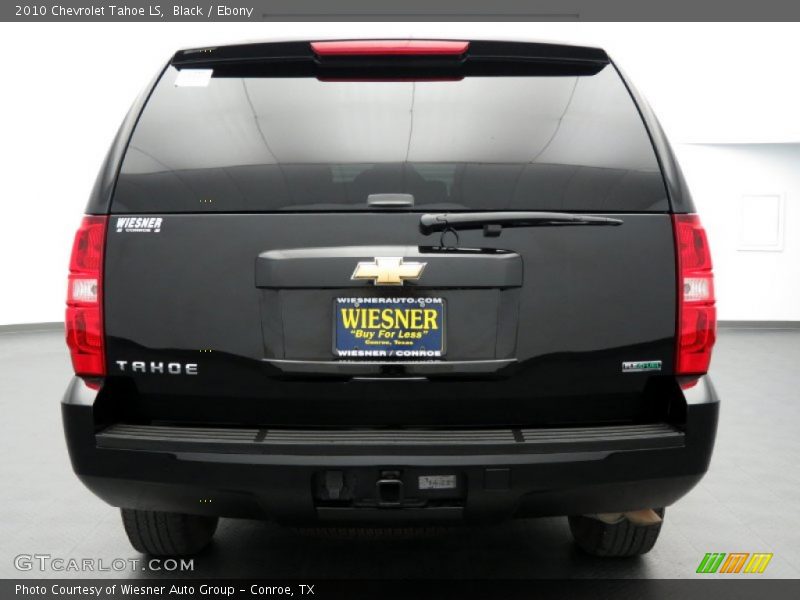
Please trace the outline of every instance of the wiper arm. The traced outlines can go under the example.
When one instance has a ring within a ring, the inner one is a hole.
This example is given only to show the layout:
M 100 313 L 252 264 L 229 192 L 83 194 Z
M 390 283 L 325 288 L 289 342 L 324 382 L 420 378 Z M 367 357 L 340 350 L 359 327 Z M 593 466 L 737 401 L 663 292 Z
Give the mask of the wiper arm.
M 483 229 L 486 236 L 495 236 L 499 235 L 503 227 L 576 226 L 588 225 L 599 226 L 618 226 L 624 222 L 620 219 L 570 213 L 531 211 L 519 211 L 515 212 L 475 212 L 453 213 L 430 213 L 421 215 L 419 227 L 421 232 L 426 235 L 436 232 Z

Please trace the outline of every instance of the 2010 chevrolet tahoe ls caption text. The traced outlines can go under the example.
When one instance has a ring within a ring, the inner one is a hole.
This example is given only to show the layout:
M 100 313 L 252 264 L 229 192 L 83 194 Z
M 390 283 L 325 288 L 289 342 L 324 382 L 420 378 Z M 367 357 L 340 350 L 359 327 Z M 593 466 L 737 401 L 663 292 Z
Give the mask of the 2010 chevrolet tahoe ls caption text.
M 219 517 L 267 519 L 303 526 L 371 529 L 488 522 L 517 517 L 567 515 L 577 545 L 596 556 L 644 554 L 656 543 L 666 508 L 687 493 L 707 471 L 716 431 L 719 402 L 707 374 L 716 327 L 712 266 L 706 236 L 669 145 L 650 109 L 602 49 L 521 42 L 432 40 L 360 40 L 247 44 L 179 51 L 135 104 L 112 144 L 74 241 L 65 326 L 75 373 L 61 405 L 73 469 L 90 490 L 122 512 L 124 527 L 135 549 L 155 555 L 192 554 L 210 543 Z

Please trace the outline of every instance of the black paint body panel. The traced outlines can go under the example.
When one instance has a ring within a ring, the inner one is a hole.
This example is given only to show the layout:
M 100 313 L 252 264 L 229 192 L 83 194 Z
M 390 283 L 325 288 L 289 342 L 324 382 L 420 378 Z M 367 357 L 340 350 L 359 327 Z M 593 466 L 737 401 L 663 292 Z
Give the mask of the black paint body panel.
M 86 213 L 109 215 L 104 261 L 103 300 L 107 377 L 89 381 L 74 377 L 61 404 L 72 468 L 94 493 L 117 507 L 303 522 L 421 522 L 624 511 L 669 505 L 691 489 L 709 466 L 720 404 L 707 376 L 688 387 L 674 375 L 677 289 L 672 214 L 695 210 L 669 143 L 649 107 L 601 49 L 541 44 L 475 42 L 463 57 L 320 58 L 303 42 L 234 46 L 180 51 L 135 104 L 114 141 L 89 200 Z M 441 360 L 338 360 L 333 349 L 335 299 L 366 296 L 443 298 L 446 354 Z M 351 278 L 358 262 L 391 256 L 426 264 L 418 278 L 389 287 Z M 618 220 L 613 226 L 499 223 L 511 211 L 548 211 Z M 176 110 L 176 79 L 184 68 L 214 68 L 207 96 L 195 95 L 189 110 Z M 499 221 L 442 232 L 419 226 L 421 214 L 468 211 Z M 364 101 L 350 131 L 346 113 L 333 120 L 343 98 L 365 93 L 352 79 L 369 79 L 376 98 L 392 86 L 397 94 L 382 105 Z M 401 508 L 380 506 L 373 490 L 389 470 L 413 493 Z M 329 94 L 318 114 L 301 113 L 294 127 L 273 115 L 288 114 L 314 93 Z M 428 493 L 414 487 L 422 475 L 453 477 L 453 490 Z M 160 231 L 125 231 L 118 218 L 161 217 Z M 510 110 L 491 114 L 496 131 L 482 135 L 483 113 L 503 102 L 483 102 L 499 89 Z M 369 206 L 372 194 L 401 194 L 415 201 L 402 207 Z M 347 501 L 332 497 L 323 482 L 333 469 L 344 482 Z M 623 361 L 660 361 L 660 371 L 622 373 Z M 514 93 L 531 76 L 539 83 L 525 89 L 543 102 L 539 106 Z M 472 90 L 474 103 L 458 114 L 460 94 Z M 385 135 L 394 141 L 385 153 L 369 144 Z M 219 143 L 195 143 L 210 130 Z M 279 79 L 288 98 L 271 93 Z
M 675 314 L 675 279 L 671 222 L 668 215 L 617 215 L 625 224 L 615 227 L 509 228 L 496 238 L 484 238 L 480 231 L 461 232 L 461 246 L 487 248 L 487 252 L 463 255 L 493 264 L 519 264 L 521 272 L 485 268 L 468 274 L 473 280 L 457 279 L 458 269 L 425 272 L 419 281 L 399 287 L 382 287 L 349 279 L 360 257 L 322 261 L 327 271 L 314 290 L 314 251 L 294 275 L 265 268 L 264 259 L 287 249 L 385 246 L 424 247 L 432 241 L 417 230 L 418 215 L 411 213 L 320 214 L 165 215 L 160 233 L 117 232 L 112 223 L 107 240 L 105 298 L 108 367 L 110 377 L 132 377 L 117 366 L 116 360 L 197 363 L 198 375 L 132 374 L 136 390 L 153 418 L 197 419 L 183 404 L 184 397 L 195 407 L 205 399 L 204 413 L 223 421 L 301 425 L 457 425 L 537 422 L 543 403 L 560 403 L 563 412 L 557 420 L 572 421 L 586 418 L 569 404 L 589 400 L 604 408 L 641 402 L 651 373 L 621 373 L 623 360 L 662 360 L 664 376 L 673 369 Z M 454 361 L 514 359 L 515 365 L 484 381 L 467 370 L 446 373 L 448 381 L 402 381 L 403 369 L 387 369 L 388 381 L 352 381 L 345 364 L 339 378 L 325 370 L 320 376 L 295 379 L 264 361 L 271 358 L 301 361 L 331 361 L 333 298 L 357 294 L 443 296 L 448 306 L 447 359 Z M 608 412 L 608 420 L 632 418 L 626 410 Z M 491 287 L 475 286 L 484 274 Z M 247 406 L 246 418 L 234 407 Z M 299 276 L 309 278 L 299 290 Z
M 704 378 L 684 398 L 678 390 L 675 396 L 685 403 L 686 428 L 656 426 L 633 428 L 639 433 L 621 439 L 620 428 L 596 427 L 562 431 L 550 445 L 529 442 L 543 437 L 553 439 L 553 429 L 529 430 L 509 436 L 498 432 L 476 432 L 466 444 L 457 432 L 404 431 L 392 445 L 335 443 L 324 431 L 316 438 L 287 445 L 287 440 L 303 433 L 261 432 L 256 439 L 278 438 L 284 446 L 250 441 L 253 431 L 245 429 L 209 434 L 200 429 L 165 440 L 146 436 L 147 428 L 112 439 L 103 422 L 103 392 L 97 393 L 75 378 L 62 401 L 62 415 L 73 468 L 85 485 L 110 505 L 139 509 L 275 520 L 300 524 L 341 522 L 360 524 L 434 523 L 454 520 L 467 523 L 492 522 L 509 518 L 614 512 L 671 505 L 692 489 L 708 469 L 717 427 L 719 403 L 708 379 Z M 402 507 L 377 507 L 375 482 L 391 468 L 405 484 L 407 503 Z M 458 488 L 438 493 L 416 489 L 421 475 L 455 475 Z M 345 482 L 344 497 L 332 502 L 318 483 L 331 470 L 342 474 Z M 386 438 L 391 432 L 355 432 L 352 437 Z M 652 430 L 671 430 L 669 437 Z M 452 443 L 435 443 L 449 437 Z

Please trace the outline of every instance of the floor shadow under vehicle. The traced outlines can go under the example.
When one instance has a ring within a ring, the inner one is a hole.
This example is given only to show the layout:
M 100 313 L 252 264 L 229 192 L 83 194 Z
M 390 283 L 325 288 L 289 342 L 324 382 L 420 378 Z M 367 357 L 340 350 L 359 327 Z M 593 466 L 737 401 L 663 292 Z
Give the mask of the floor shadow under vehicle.
M 270 523 L 230 520 L 221 521 L 214 544 L 194 559 L 194 571 L 183 575 L 196 577 L 327 578 L 370 578 L 387 579 L 442 578 L 449 579 L 472 578 L 517 578 L 604 577 L 645 578 L 650 576 L 648 561 L 641 559 L 599 559 L 587 555 L 572 544 L 566 518 L 521 520 L 490 527 L 462 527 L 399 536 L 332 535 L 322 532 L 299 530 Z M 141 576 L 152 578 L 159 575 L 150 572 Z M 175 577 L 175 573 L 164 573 L 163 577 Z

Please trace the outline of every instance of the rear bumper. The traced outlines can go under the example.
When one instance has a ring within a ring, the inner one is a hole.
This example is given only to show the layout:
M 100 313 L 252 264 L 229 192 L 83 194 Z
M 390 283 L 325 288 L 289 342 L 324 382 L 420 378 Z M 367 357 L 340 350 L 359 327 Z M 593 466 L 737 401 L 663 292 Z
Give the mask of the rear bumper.
M 690 490 L 708 469 L 716 432 L 719 403 L 708 377 L 686 392 L 686 426 L 679 428 L 667 425 L 524 430 L 320 432 L 155 427 L 117 425 L 97 431 L 93 410 L 96 393 L 77 378 L 71 382 L 62 403 L 65 434 L 74 470 L 88 488 L 111 505 L 132 508 L 250 518 L 270 518 L 289 522 L 342 521 L 432 522 L 452 520 L 474 522 L 517 517 L 613 512 L 671 505 Z

